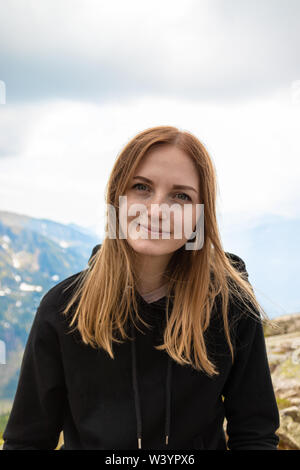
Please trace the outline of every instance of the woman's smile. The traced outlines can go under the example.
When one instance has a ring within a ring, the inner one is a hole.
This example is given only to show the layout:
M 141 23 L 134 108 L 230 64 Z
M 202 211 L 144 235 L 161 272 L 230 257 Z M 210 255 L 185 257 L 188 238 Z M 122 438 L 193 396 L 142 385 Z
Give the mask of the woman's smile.
M 166 234 L 170 235 L 170 232 L 162 231 L 161 229 L 157 230 L 152 230 L 150 229 L 146 226 L 139 224 L 138 223 L 138 227 L 140 227 L 140 230 L 144 232 L 156 235 L 162 234 Z

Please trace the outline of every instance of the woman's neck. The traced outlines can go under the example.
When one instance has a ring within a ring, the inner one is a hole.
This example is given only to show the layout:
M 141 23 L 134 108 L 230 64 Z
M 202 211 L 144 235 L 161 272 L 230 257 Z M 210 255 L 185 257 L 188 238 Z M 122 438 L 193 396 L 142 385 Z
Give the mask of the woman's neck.
M 141 294 L 145 294 L 149 293 L 166 284 L 167 280 L 165 276 L 165 271 L 168 263 L 171 258 L 172 254 L 173 253 L 165 255 L 160 256 L 144 255 L 139 255 L 137 264 L 136 268 L 137 276 L 137 289 Z

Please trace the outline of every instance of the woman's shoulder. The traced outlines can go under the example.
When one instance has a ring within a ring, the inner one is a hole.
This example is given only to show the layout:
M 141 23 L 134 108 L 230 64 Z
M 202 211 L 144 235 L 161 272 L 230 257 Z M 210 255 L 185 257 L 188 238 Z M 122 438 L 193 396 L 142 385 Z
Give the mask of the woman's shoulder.
M 248 277 L 248 274 L 246 268 L 246 264 L 244 260 L 241 257 L 234 253 L 229 252 L 225 252 L 225 254 L 229 260 L 233 267 L 235 267 L 238 271 L 243 272 L 245 272 Z
M 253 319 L 255 321 L 261 320 L 260 314 L 256 307 L 250 299 L 235 281 L 231 282 L 230 294 L 228 300 L 227 313 L 228 311 L 228 319 L 232 326 L 238 324 L 242 320 L 251 324 Z M 254 290 L 249 280 L 249 273 L 248 275 L 246 264 L 243 258 L 235 253 L 225 252 L 225 254 L 229 260 L 231 265 L 240 273 L 242 278 L 250 284 L 251 290 Z M 213 313 L 223 321 L 222 308 L 222 297 L 220 293 L 216 297 L 214 305 Z

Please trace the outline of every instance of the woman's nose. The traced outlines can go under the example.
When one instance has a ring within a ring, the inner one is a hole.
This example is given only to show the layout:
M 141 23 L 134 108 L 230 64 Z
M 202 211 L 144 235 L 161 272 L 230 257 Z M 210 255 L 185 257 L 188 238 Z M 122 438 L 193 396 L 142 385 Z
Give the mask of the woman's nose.
M 173 222 L 172 218 L 172 214 L 169 209 L 169 205 L 163 202 L 159 203 L 155 202 L 151 202 L 148 206 L 147 211 L 148 221 L 148 225 L 154 227 L 155 230 L 159 228 L 167 232 L 169 232 L 172 228 Z
M 168 211 L 167 208 L 169 207 L 166 203 L 163 197 L 156 197 L 151 200 L 151 203 L 150 200 L 147 208 L 149 217 L 151 217 L 149 216 L 155 217 L 161 220 L 165 218 Z

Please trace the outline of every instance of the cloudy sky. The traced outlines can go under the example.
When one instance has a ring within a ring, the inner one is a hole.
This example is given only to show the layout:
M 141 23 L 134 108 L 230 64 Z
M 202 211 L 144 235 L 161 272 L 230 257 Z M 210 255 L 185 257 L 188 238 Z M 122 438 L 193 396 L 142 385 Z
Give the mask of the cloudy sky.
M 300 149 L 299 134 L 300 112 L 300 66 L 299 55 L 300 33 L 300 2 L 296 0 L 113 0 L 2 0 L 0 23 L 0 145 L 0 209 L 67 223 L 72 222 L 102 231 L 105 206 L 104 201 L 105 186 L 117 155 L 132 137 L 145 128 L 160 125 L 173 125 L 194 133 L 206 146 L 216 167 L 218 182 L 218 214 L 221 226 L 236 224 L 253 225 L 268 216 L 277 215 L 291 219 L 300 218 Z

